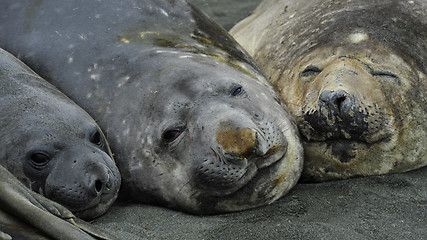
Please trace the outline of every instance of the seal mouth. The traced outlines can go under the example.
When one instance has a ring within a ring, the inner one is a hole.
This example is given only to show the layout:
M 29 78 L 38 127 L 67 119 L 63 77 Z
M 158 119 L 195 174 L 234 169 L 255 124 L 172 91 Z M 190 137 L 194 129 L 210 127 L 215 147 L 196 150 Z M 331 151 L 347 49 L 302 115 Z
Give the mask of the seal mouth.
M 72 211 L 75 215 L 76 216 L 82 219 L 86 220 L 90 220 L 98 217 L 104 214 L 110 207 L 115 201 L 117 198 L 117 194 L 112 196 L 110 196 L 105 198 L 104 196 L 99 197 L 95 199 L 89 204 L 87 205 L 92 205 L 92 207 L 86 208 L 82 210 L 76 211 Z
M 284 146 L 275 145 L 267 151 L 267 152 L 264 157 L 260 158 L 254 159 L 254 161 L 258 169 L 262 169 L 268 167 L 285 158 L 287 154 L 288 147 L 287 144 L 283 145 Z
M 286 177 L 286 173 L 279 173 L 280 170 L 287 160 L 289 156 L 286 150 L 283 154 L 282 150 L 280 157 L 275 156 L 276 160 L 275 161 L 271 160 L 271 164 L 267 165 L 256 166 L 256 173 L 237 189 L 229 194 L 222 196 L 223 201 L 220 200 L 216 206 L 217 210 L 222 211 L 221 209 L 227 209 L 224 211 L 238 211 L 250 208 L 254 208 L 263 205 L 272 203 L 283 195 L 286 192 L 281 190 L 279 186 Z
M 284 193 L 279 190 L 274 189 L 278 189 L 278 185 L 287 177 L 288 172 L 280 172 L 284 165 L 289 168 L 289 159 L 292 155 L 293 150 L 289 151 L 289 142 L 285 134 L 289 129 L 286 122 L 282 122 L 278 126 L 276 130 L 282 132 L 280 143 L 273 145 L 261 156 L 254 156 L 252 161 L 256 167 L 256 173 L 238 189 L 228 195 L 229 199 L 239 198 L 241 197 L 246 198 L 248 192 L 252 192 L 255 194 L 250 194 L 255 197 L 248 202 L 247 199 L 243 200 L 245 207 L 239 206 L 235 208 L 246 209 L 248 204 L 253 206 L 253 207 L 267 203 L 271 203 L 280 197 Z M 257 128 L 256 130 L 265 141 L 266 137 L 264 133 Z M 260 139 L 257 139 L 257 146 L 261 146 Z M 255 151 L 259 151 L 258 147 Z
M 112 170 L 106 166 L 104 166 L 108 168 L 107 176 L 107 180 L 103 186 L 96 186 L 97 190 L 96 189 L 97 196 L 87 203 L 83 208 L 72 210 L 75 215 L 83 219 L 92 219 L 100 216 L 106 212 L 110 206 L 114 203 L 117 198 L 120 184 L 120 180 L 118 183 L 116 176 Z M 97 183 L 94 184 L 97 185 Z
M 337 121 L 326 124 L 325 122 L 319 123 L 322 119 L 318 121 L 313 120 L 314 118 L 309 115 L 304 115 L 304 120 L 298 121 L 298 127 L 304 141 L 309 142 L 327 142 L 330 144 L 334 142 L 351 141 L 357 143 L 368 145 L 372 145 L 384 142 L 388 142 L 393 135 L 394 130 L 391 120 L 382 120 L 381 124 L 377 119 L 369 121 L 369 118 L 365 118 L 361 123 L 351 120 L 345 122 Z M 311 121 L 307 121 L 308 118 Z
M 245 188 L 250 189 L 255 189 L 256 192 L 261 191 L 262 188 L 266 192 L 270 192 L 270 190 L 264 189 L 264 185 L 268 185 L 267 183 L 260 186 L 255 187 L 255 182 L 257 182 L 262 178 L 267 175 L 272 174 L 270 170 L 275 168 L 279 165 L 283 163 L 287 158 L 287 145 L 285 145 L 280 148 L 273 154 L 267 154 L 262 157 L 253 157 L 254 159 L 249 158 L 248 160 L 251 161 L 251 166 L 254 170 L 249 171 L 244 175 L 243 175 L 239 181 L 239 188 L 234 189 L 224 196 L 236 194 L 241 191 L 246 192 Z M 263 202 L 268 199 L 261 198 Z M 275 188 L 273 186 L 269 188 Z M 272 199 L 275 196 L 271 196 Z
M 227 197 L 234 194 L 239 191 L 251 182 L 263 177 L 263 170 L 266 169 L 275 168 L 276 165 L 280 165 L 287 157 L 287 144 L 276 147 L 275 152 L 272 153 L 268 152 L 263 156 L 251 156 L 247 158 L 243 159 L 240 157 L 230 154 L 226 154 L 226 156 L 222 156 L 212 149 L 214 152 L 218 161 L 223 162 L 230 163 L 240 161 L 246 161 L 247 165 L 241 169 L 241 175 L 233 181 L 227 182 L 219 182 L 211 181 L 213 185 L 215 182 L 214 188 L 209 187 L 210 184 L 203 184 L 208 186 L 209 196 L 210 195 L 214 197 Z M 226 167 L 230 170 L 235 167 Z M 271 171 L 267 171 L 267 173 L 271 174 Z
M 362 144 L 369 146 L 381 143 L 386 143 L 390 141 L 392 136 L 392 134 L 385 134 L 378 138 L 369 139 L 363 138 L 349 138 L 342 136 L 335 136 L 328 138 L 313 138 L 312 136 L 308 136 L 304 134 L 301 134 L 303 138 L 304 141 L 310 143 L 321 143 L 323 142 L 329 145 L 331 145 L 337 142 L 344 142 Z

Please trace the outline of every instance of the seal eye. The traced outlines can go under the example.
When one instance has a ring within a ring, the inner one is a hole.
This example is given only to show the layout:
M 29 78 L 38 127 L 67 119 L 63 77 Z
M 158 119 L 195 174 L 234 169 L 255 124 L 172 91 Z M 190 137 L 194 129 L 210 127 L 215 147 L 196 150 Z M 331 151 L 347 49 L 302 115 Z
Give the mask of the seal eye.
M 300 75 L 304 77 L 311 76 L 318 74 L 322 71 L 322 70 L 317 67 L 313 65 L 310 65 L 308 66 L 302 71 Z
M 31 153 L 30 158 L 31 162 L 37 167 L 42 167 L 46 165 L 50 161 L 50 157 L 47 153 L 39 151 L 36 151 Z
M 101 134 L 99 131 L 99 130 L 96 129 L 92 134 L 90 137 L 90 142 L 100 147 L 102 147 L 103 144 Z
M 395 74 L 385 71 L 373 71 L 371 74 L 374 76 L 384 77 L 397 78 L 398 78 Z
M 233 87 L 231 91 L 230 90 L 230 95 L 233 96 L 237 96 L 241 95 L 245 92 L 242 86 L 240 85 L 236 85 L 238 86 Z
M 169 143 L 177 139 L 181 134 L 184 130 L 184 128 L 180 127 L 176 127 L 178 128 L 172 128 L 167 130 L 163 133 L 162 138 L 164 142 Z

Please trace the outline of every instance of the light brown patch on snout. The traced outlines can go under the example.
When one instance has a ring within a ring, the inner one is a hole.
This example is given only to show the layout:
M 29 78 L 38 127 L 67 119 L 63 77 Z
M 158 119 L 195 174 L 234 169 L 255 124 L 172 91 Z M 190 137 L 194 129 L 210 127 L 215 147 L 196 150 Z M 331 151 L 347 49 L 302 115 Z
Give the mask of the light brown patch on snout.
M 241 130 L 230 130 L 232 129 L 220 130 L 217 134 L 216 139 L 218 144 L 220 144 L 227 153 L 244 157 L 250 156 L 254 151 L 256 144 L 256 131 L 248 128 L 245 128 Z

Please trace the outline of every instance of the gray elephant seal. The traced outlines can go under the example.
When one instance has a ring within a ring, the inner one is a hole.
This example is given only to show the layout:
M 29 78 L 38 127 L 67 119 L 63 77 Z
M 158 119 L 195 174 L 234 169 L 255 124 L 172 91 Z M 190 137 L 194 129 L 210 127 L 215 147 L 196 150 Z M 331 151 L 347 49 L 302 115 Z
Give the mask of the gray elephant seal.
M 112 159 L 109 148 L 101 131 L 93 119 L 79 107 L 50 84 L 41 78 L 21 62 L 6 51 L 0 49 L 0 141 L 1 145 L 0 154 L 0 164 L 7 169 L 23 183 L 34 191 L 65 206 L 77 215 L 83 218 L 94 218 L 104 213 L 116 199 L 120 184 L 120 174 Z
M 0 29 L 9 33 L 0 39 L 1 45 L 21 58 L 41 75 L 53 83 L 97 119 L 108 137 L 122 176 L 122 192 L 127 198 L 147 203 L 155 203 L 197 214 L 210 214 L 248 209 L 270 203 L 284 195 L 299 179 L 302 168 L 302 149 L 296 126 L 278 99 L 280 99 L 246 53 L 231 39 L 227 33 L 201 12 L 184 1 L 139 1 L 135 0 L 117 1 L 70 1 L 60 2 L 49 0 L 36 4 L 32 1 L 5 1 L 0 7 L 2 15 Z
M 370 175 L 409 171 L 427 165 L 427 125 L 426 121 L 427 105 L 426 95 L 427 83 L 427 24 L 427 1 L 283 1 L 265 1 L 255 10 L 254 14 L 236 25 L 231 31 L 232 35 L 253 55 L 257 63 L 280 93 L 291 112 L 295 116 L 304 141 L 305 159 L 303 179 L 319 181 L 346 178 L 362 175 Z

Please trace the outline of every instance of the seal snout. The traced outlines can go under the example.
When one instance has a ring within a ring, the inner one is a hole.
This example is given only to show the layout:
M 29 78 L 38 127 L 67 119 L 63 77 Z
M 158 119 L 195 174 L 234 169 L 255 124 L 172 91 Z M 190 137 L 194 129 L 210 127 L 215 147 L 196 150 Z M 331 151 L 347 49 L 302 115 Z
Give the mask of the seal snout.
M 95 168 L 89 176 L 88 185 L 87 189 L 88 189 L 92 196 L 99 196 L 104 193 L 107 193 L 109 190 L 111 185 L 110 180 L 110 176 L 108 168 L 104 166 L 97 166 L 93 168 Z
M 46 193 L 46 197 L 64 205 L 75 214 L 82 218 L 94 218 L 104 213 L 116 198 L 121 183 L 120 174 L 111 158 L 104 152 L 100 150 L 93 151 L 94 155 L 81 150 L 83 156 L 77 157 L 73 153 L 73 161 L 68 161 L 63 165 L 67 166 L 67 170 L 56 171 L 47 178 L 45 186 Z
M 253 129 L 249 128 L 245 128 L 240 130 L 233 130 L 229 129 L 227 130 L 219 131 L 217 135 L 217 142 L 223 149 L 226 154 L 233 160 L 240 160 L 249 158 L 254 157 L 264 157 L 272 155 L 276 153 L 282 146 L 277 142 L 272 142 L 273 139 L 269 136 L 263 136 L 269 134 L 267 133 L 262 134 Z
M 350 94 L 343 90 L 339 90 L 337 91 L 324 91 L 320 94 L 319 99 L 319 105 L 325 108 L 331 115 L 342 116 L 348 115 L 352 104 L 350 98 Z
M 344 140 L 353 140 L 370 143 L 384 139 L 387 135 L 383 129 L 388 125 L 388 114 L 383 105 L 385 96 L 376 89 L 381 89 L 367 68 L 357 60 L 346 57 L 341 57 L 327 67 L 313 79 L 313 85 L 317 86 L 321 86 L 317 99 L 311 97 L 303 110 L 303 117 L 304 121 L 299 122 L 302 134 L 308 139 L 318 141 L 346 139 Z M 313 93 L 316 89 L 311 90 Z
M 225 129 L 218 132 L 216 138 L 218 144 L 222 146 L 223 150 L 228 154 L 234 156 L 238 159 L 246 158 L 253 154 L 256 146 L 257 140 L 257 132 L 249 128 L 245 128 L 240 130 Z
M 306 115 L 306 120 L 316 129 L 320 129 L 329 133 L 329 137 L 344 138 L 359 138 L 364 132 L 368 130 L 368 123 L 364 120 L 369 117 L 368 113 L 364 113 L 360 111 L 358 106 L 360 102 L 355 96 L 342 89 L 336 90 L 326 90 L 320 93 L 318 103 L 320 110 L 318 115 Z

